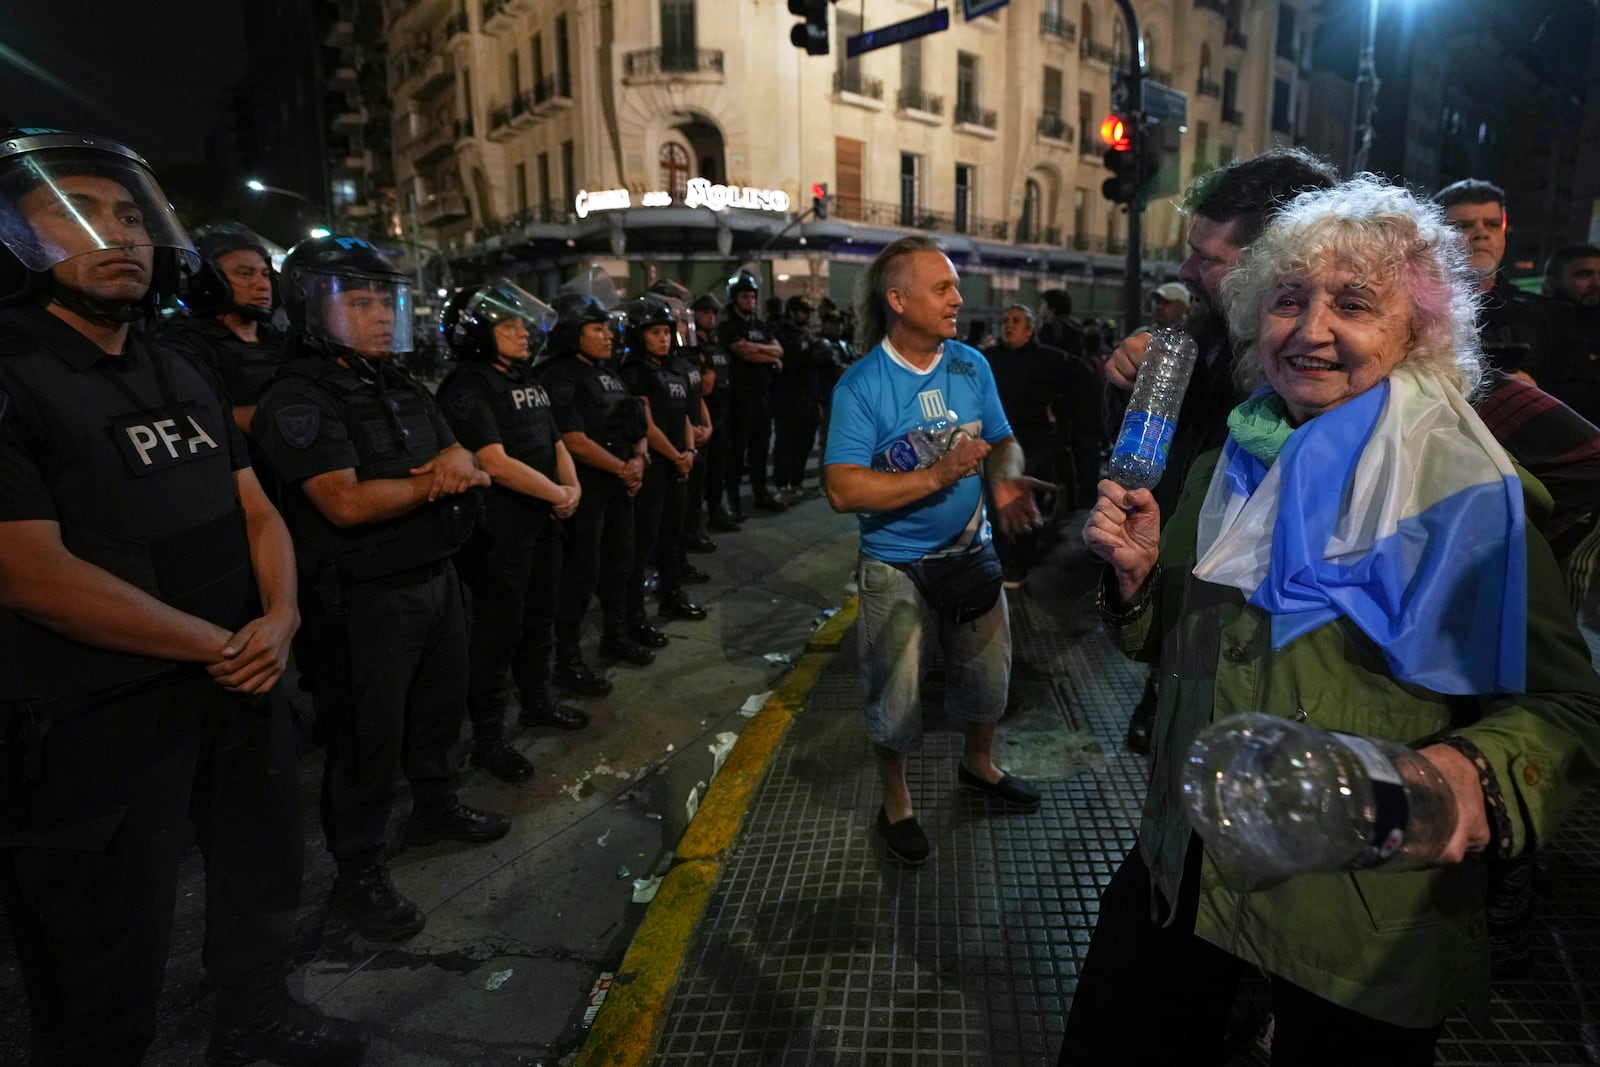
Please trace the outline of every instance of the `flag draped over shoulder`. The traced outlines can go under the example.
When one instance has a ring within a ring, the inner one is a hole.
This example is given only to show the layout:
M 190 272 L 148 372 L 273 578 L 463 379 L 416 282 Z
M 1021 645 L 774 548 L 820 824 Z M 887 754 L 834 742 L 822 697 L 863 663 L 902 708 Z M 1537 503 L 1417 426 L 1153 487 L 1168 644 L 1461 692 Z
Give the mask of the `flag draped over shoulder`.
M 1295 429 L 1270 469 L 1230 437 L 1210 484 L 1199 521 L 1197 578 L 1241 590 L 1251 604 L 1271 613 L 1274 648 L 1344 616 L 1383 649 L 1397 678 L 1447 695 L 1522 691 L 1525 677 L 1527 585 L 1522 487 L 1509 458 L 1458 391 L 1433 375 L 1401 367 L 1388 380 Z

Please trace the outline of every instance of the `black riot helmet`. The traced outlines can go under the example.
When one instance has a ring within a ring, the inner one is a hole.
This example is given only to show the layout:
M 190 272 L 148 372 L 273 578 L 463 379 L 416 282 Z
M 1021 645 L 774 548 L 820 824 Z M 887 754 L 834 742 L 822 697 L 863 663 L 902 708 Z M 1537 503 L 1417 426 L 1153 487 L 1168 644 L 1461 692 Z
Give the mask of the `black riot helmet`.
M 760 292 L 760 282 L 758 277 L 748 269 L 741 269 L 738 273 L 729 279 L 727 287 L 728 302 L 732 303 L 738 293 L 743 291 Z
M 446 344 L 458 360 L 472 362 L 493 362 L 500 358 L 495 329 L 502 324 L 520 321 L 527 329 L 529 358 L 536 358 L 544 348 L 546 338 L 558 315 L 553 309 L 503 277 L 496 282 L 460 289 L 446 301 L 440 315 L 439 328 Z
M 270 321 L 279 298 L 278 277 L 273 267 L 274 252 L 281 256 L 282 252 L 243 224 L 232 221 L 222 221 L 199 228 L 194 232 L 194 242 L 201 261 L 197 270 L 186 279 L 178 296 L 180 302 L 190 315 L 198 318 L 213 317 L 230 312 L 252 321 L 264 323 Z M 234 285 L 219 261 L 224 256 L 237 251 L 251 251 L 260 255 L 265 264 L 270 292 L 270 304 L 237 303 Z
M 291 248 L 283 261 L 281 279 L 284 310 L 294 336 L 334 356 L 380 359 L 387 355 L 412 351 L 411 279 L 396 268 L 374 245 L 359 237 L 332 235 L 305 239 Z
M 628 307 L 625 334 L 625 346 L 629 355 L 642 357 L 647 355 L 643 341 L 643 334 L 649 327 L 660 326 L 668 327 L 672 340 L 672 347 L 676 349 L 678 342 L 678 329 L 680 321 L 677 313 L 668 299 L 654 293 L 647 293 L 634 301 Z
M 585 325 L 591 323 L 612 323 L 612 317 L 599 300 L 592 296 L 568 292 L 558 296 L 555 304 L 556 322 L 549 335 L 550 346 L 558 354 L 571 354 L 577 351 L 579 337 Z
M 34 302 L 44 295 L 79 314 L 104 323 L 134 322 L 152 312 L 161 299 L 177 292 L 182 274 L 198 267 L 198 257 L 147 162 L 128 147 L 104 138 L 43 128 L 12 128 L 0 133 L 0 306 Z M 97 273 L 96 290 L 88 293 L 55 277 L 52 269 L 78 256 L 127 250 L 126 260 Z

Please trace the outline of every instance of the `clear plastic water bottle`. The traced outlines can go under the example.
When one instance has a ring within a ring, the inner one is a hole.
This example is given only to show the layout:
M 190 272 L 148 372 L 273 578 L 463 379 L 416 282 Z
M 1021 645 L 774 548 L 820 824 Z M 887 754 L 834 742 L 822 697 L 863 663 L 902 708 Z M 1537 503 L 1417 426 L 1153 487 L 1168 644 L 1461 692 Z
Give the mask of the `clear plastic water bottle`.
M 947 410 L 942 416 L 926 420 L 892 440 L 889 445 L 874 457 L 871 466 L 873 470 L 896 473 L 904 473 L 931 466 L 952 447 L 961 431 L 956 412 Z
M 1210 724 L 1191 744 L 1182 772 L 1182 790 L 1190 821 L 1212 854 L 1258 889 L 1300 873 L 1370 867 L 1392 870 L 1414 869 L 1435 863 L 1454 832 L 1457 817 L 1453 794 L 1440 772 L 1414 749 L 1389 741 L 1327 731 L 1271 715 L 1246 712 Z
M 1158 483 L 1164 472 L 1182 401 L 1192 373 L 1197 354 L 1195 340 L 1176 326 L 1152 330 L 1119 434 L 1109 459 L 1109 477 L 1125 489 L 1150 488 Z

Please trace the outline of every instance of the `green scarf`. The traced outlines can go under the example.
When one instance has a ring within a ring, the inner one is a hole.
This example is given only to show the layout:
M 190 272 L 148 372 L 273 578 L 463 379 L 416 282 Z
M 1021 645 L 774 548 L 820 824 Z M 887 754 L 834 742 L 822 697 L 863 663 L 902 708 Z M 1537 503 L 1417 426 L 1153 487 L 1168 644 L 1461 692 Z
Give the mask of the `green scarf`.
M 1290 425 L 1282 399 L 1275 393 L 1268 392 L 1250 397 L 1229 413 L 1227 424 L 1231 435 L 1241 448 L 1270 468 L 1274 463 L 1295 428 Z

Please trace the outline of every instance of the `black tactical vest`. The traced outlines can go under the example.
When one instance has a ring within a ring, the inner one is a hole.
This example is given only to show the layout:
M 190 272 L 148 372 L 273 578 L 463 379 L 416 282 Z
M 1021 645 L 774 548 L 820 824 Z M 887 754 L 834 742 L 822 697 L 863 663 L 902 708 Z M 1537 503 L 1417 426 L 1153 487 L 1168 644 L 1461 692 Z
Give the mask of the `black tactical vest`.
M 219 376 L 231 402 L 237 406 L 255 405 L 266 386 L 276 375 L 282 362 L 283 338 L 265 325 L 258 326 L 259 342 L 247 342 L 241 339 L 220 320 L 221 319 L 185 320 L 170 328 L 166 335 L 175 345 L 193 350 L 194 354 L 209 363 Z
M 685 419 L 688 414 L 689 381 L 679 360 L 670 356 L 662 361 L 641 355 L 629 357 L 628 379 L 635 384 L 635 392 L 646 396 L 655 423 L 675 449 L 685 449 Z
M 647 432 L 642 408 L 611 366 L 611 361 L 590 365 L 574 355 L 557 359 L 541 368 L 541 382 L 550 392 L 560 387 L 557 382 L 569 382 L 573 392 L 572 401 L 584 423 L 588 437 L 619 459 L 628 459 L 636 442 Z
M 106 356 L 79 370 L 40 343 L 60 349 L 70 328 L 42 311 L 15 309 L 0 317 L 0 391 L 17 434 L 30 443 L 53 501 L 65 549 L 170 605 L 233 632 L 260 613 L 243 513 L 236 487 L 230 437 L 234 432 L 212 385 L 195 366 L 171 352 L 147 347 L 135 329 L 123 357 Z M 92 648 L 21 617 L 0 618 L 0 639 L 11 645 L 16 669 L 0 680 L 0 699 L 79 698 L 128 690 L 181 667 L 172 662 Z
M 385 578 L 447 559 L 471 534 L 482 506 L 481 494 L 474 491 L 425 504 L 393 520 L 340 528 L 329 522 L 301 491 L 286 494 L 285 516 L 302 557 L 302 569 L 336 560 L 341 581 L 357 584 Z M 330 359 L 309 356 L 286 363 L 281 375 L 304 378 L 323 390 L 334 402 L 360 461 L 354 469 L 358 480 L 410 477 L 410 471 L 434 459 L 441 449 L 432 418 L 433 402 L 423 387 L 402 373 L 385 368 L 379 382 L 369 383 Z

